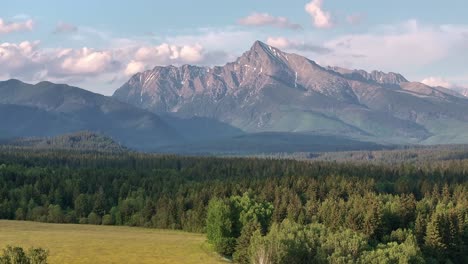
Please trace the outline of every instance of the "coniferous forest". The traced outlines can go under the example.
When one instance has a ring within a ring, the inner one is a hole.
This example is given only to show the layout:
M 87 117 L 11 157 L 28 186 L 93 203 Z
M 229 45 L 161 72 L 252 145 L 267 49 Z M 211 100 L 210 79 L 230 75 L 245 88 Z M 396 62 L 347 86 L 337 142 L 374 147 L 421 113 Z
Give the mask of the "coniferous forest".
M 0 218 L 57 223 L 73 223 L 103 225 L 122 225 L 181 230 L 204 233 L 217 252 L 239 263 L 468 263 L 468 160 L 443 160 L 393 165 L 366 163 L 315 161 L 300 161 L 281 159 L 188 157 L 134 153 L 107 153 L 3 148 L 0 152 Z

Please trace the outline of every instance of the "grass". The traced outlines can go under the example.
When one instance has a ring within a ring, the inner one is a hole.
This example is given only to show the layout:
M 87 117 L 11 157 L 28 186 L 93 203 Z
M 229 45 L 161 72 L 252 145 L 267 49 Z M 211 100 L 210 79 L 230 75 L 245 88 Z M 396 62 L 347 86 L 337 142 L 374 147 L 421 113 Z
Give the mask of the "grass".
M 206 243 L 205 235 L 173 231 L 126 227 L 104 226 L 51 224 L 17 221 L 6 221 L 0 220 L 0 248 L 4 248 L 8 245 L 21 246 L 26 249 L 33 247 L 41 247 L 50 251 L 49 263 L 158 263 L 223 263 L 220 257 L 215 254 Z

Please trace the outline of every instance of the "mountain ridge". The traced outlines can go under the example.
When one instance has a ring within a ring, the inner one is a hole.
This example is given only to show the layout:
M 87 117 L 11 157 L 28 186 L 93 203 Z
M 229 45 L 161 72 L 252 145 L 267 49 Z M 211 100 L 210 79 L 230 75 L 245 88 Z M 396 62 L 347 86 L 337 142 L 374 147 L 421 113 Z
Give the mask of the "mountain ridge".
M 63 84 L 56 84 L 48 82 L 43 82 L 33 85 L 16 80 L 0 81 L 0 106 L 18 109 L 31 112 L 42 113 L 42 120 L 29 118 L 26 114 L 16 120 L 12 120 L 9 126 L 3 124 L 0 130 L 9 129 L 15 131 L 15 127 L 19 124 L 29 124 L 26 129 L 12 133 L 17 136 L 27 137 L 36 136 L 51 136 L 83 130 L 98 132 L 111 136 L 130 147 L 138 147 L 147 144 L 153 146 L 177 143 L 180 139 L 175 131 L 156 115 L 135 107 L 83 89 Z M 37 127 L 41 127 L 44 122 L 54 124 L 52 128 L 44 128 L 41 133 L 37 133 Z M 7 116 L 17 116 L 17 110 L 10 110 L 14 113 L 2 112 Z
M 269 132 L 291 132 L 312 133 L 317 132 L 359 137 L 370 135 L 371 141 L 399 143 L 431 143 L 436 138 L 436 143 L 454 143 L 468 141 L 468 136 L 461 132 L 468 127 L 468 117 L 462 114 L 464 108 L 468 106 L 468 101 L 448 91 L 409 81 L 401 74 L 375 71 L 369 73 L 361 70 L 348 70 L 337 67 L 323 67 L 311 60 L 296 54 L 287 53 L 257 40 L 252 47 L 233 62 L 229 62 L 223 66 L 203 67 L 189 65 L 160 67 L 134 75 L 131 79 L 114 93 L 113 97 L 119 100 L 158 114 L 167 113 L 188 117 L 196 116 L 214 118 L 250 133 Z M 456 129 L 451 132 L 443 127 L 455 125 Z M 441 135 L 448 136 L 446 141 Z

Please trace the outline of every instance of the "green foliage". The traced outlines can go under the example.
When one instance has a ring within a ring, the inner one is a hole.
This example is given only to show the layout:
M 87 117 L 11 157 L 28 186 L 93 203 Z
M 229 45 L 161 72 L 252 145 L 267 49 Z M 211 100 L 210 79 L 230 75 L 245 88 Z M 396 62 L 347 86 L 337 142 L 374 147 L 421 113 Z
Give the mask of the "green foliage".
M 48 210 L 47 222 L 56 223 L 63 223 L 64 221 L 64 217 L 61 207 L 60 209 L 60 205 L 51 205 L 53 204 L 49 205 Z
M 223 201 L 219 199 L 212 199 L 208 206 L 206 222 L 206 230 L 208 241 L 214 245 L 217 252 L 224 255 L 230 255 L 234 252 L 235 240 L 232 236 L 232 231 L 231 210 L 229 206 Z
M 243 196 L 234 196 L 230 198 L 231 205 L 233 214 L 232 219 L 236 228 L 234 231 L 236 236 L 238 235 L 245 225 L 252 222 L 259 223 L 261 227 L 264 232 L 266 231 L 270 223 L 274 208 L 271 203 L 263 202 L 257 202 L 250 197 L 248 193 L 244 193 Z
M 347 229 L 334 232 L 330 229 L 320 224 L 301 225 L 285 220 L 280 225 L 274 224 L 271 230 L 266 236 L 262 237 L 260 233 L 256 232 L 252 238 L 250 253 L 251 260 L 255 263 L 262 263 L 262 259 L 268 259 L 270 263 L 355 263 L 363 252 L 369 248 L 366 236 Z
M 102 225 L 113 225 L 114 223 L 114 222 L 111 215 L 109 214 L 107 214 L 103 216 L 102 221 Z
M 88 215 L 88 219 L 87 223 L 89 224 L 96 225 L 100 225 L 101 223 L 101 217 L 97 214 L 94 212 L 92 212 Z
M 0 257 L 0 264 L 47 264 L 48 251 L 40 248 L 31 248 L 26 252 L 20 247 L 16 247 L 8 246 L 3 251 L 3 253 Z
M 32 248 L 28 251 L 28 255 L 30 262 L 30 264 L 47 264 L 47 260 L 49 253 L 48 251 L 41 248 Z
M 312 260 L 322 263 L 354 263 L 361 259 L 371 260 L 373 252 L 381 252 L 374 258 L 379 259 L 392 255 L 405 245 L 415 250 L 404 251 L 407 256 L 393 256 L 391 261 L 401 260 L 419 251 L 427 261 L 461 263 L 467 263 L 468 241 L 468 160 L 449 160 L 416 165 L 404 164 L 393 166 L 361 163 L 307 162 L 288 160 L 164 156 L 134 153 L 80 153 L 57 151 L 22 151 L 6 148 L 0 155 L 0 218 L 48 222 L 139 226 L 155 228 L 181 229 L 194 232 L 207 232 L 209 240 L 219 252 L 242 263 L 264 260 L 280 262 L 298 262 Z M 415 245 L 406 243 L 411 236 L 416 240 Z
M 257 202 L 250 197 L 247 192 L 242 196 L 232 196 L 229 200 L 225 201 L 215 198 L 210 201 L 208 205 L 206 221 L 206 229 L 208 241 L 213 244 L 218 252 L 223 255 L 230 256 L 235 252 L 237 253 L 234 258 L 245 263 L 248 259 L 247 253 L 251 235 L 257 230 L 261 230 L 266 231 L 270 223 L 273 210 L 273 206 L 269 203 L 263 203 Z
M 237 239 L 237 242 L 233 256 L 233 260 L 238 263 L 245 264 L 249 264 L 251 260 L 250 253 L 249 255 L 249 250 L 251 243 L 251 239 L 255 232 L 261 232 L 261 225 L 256 221 L 251 221 L 246 223 L 243 227 L 240 235 Z
M 358 261 L 359 263 L 380 264 L 405 263 L 410 263 L 414 264 L 425 263 L 422 253 L 420 249 L 417 244 L 416 240 L 414 236 L 410 236 L 406 241 L 400 244 L 396 242 L 391 242 L 387 244 L 379 244 L 375 250 L 369 251 L 365 251 Z
M 127 149 L 114 141 L 114 140 L 106 136 L 87 131 L 73 133 L 49 138 L 39 138 L 35 137 L 31 138 L 21 138 L 7 141 L 2 144 L 14 147 L 39 150 L 70 150 L 83 151 L 106 152 L 118 153 L 127 151 Z

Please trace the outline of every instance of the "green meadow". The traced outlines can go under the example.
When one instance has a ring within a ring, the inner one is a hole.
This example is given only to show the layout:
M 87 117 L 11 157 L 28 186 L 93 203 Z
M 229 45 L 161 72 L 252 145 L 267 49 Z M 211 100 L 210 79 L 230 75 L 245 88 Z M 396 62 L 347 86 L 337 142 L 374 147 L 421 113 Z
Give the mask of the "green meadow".
M 127 227 L 85 225 L 63 224 L 52 224 L 17 221 L 0 221 L 0 248 L 4 248 L 8 245 L 20 246 L 26 249 L 32 247 L 40 247 L 50 250 L 49 263 L 129 263 L 222 263 L 221 259 L 211 250 L 210 246 L 206 244 L 204 235 L 175 231 Z

